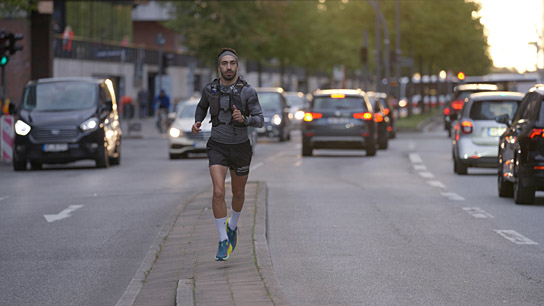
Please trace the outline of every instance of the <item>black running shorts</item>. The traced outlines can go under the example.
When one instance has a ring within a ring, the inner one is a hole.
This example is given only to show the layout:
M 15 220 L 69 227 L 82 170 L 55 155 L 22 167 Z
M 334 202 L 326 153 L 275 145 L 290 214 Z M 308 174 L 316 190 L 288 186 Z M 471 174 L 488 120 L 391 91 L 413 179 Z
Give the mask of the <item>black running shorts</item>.
M 249 170 L 252 157 L 252 147 L 249 140 L 246 142 L 238 144 L 227 144 L 219 143 L 209 139 L 207 145 L 206 149 L 209 160 L 209 166 L 216 165 L 222 165 L 228 167 L 235 172 L 237 176 L 244 176 L 249 174 Z

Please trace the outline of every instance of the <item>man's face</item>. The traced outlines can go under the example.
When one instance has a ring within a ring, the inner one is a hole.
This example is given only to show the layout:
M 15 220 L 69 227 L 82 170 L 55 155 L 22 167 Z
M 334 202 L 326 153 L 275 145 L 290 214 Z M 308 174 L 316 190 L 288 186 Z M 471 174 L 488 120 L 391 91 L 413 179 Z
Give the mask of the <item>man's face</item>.
M 225 80 L 229 81 L 234 79 L 237 75 L 237 73 L 238 67 L 236 59 L 232 56 L 230 55 L 226 55 L 221 58 L 218 69 L 222 78 Z

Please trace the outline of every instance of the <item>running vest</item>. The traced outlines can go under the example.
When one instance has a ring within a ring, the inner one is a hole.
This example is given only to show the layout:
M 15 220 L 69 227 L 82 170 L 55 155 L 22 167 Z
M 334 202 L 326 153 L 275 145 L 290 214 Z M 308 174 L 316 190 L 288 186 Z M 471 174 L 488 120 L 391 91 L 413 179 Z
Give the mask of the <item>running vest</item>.
M 220 100 L 222 94 L 220 90 L 220 84 L 219 79 L 215 79 L 211 84 L 211 94 L 209 98 L 209 103 L 211 119 L 212 126 L 216 126 L 220 124 L 231 124 L 238 127 L 245 127 L 245 124 L 234 120 L 231 117 L 229 122 L 221 122 L 218 117 L 220 110 Z M 241 97 L 242 87 L 249 85 L 244 80 L 239 77 L 236 83 L 232 88 L 229 99 L 229 107 L 231 112 L 234 112 L 233 104 L 245 117 L 249 117 L 249 112 L 247 107 L 247 103 L 245 104 L 242 103 Z

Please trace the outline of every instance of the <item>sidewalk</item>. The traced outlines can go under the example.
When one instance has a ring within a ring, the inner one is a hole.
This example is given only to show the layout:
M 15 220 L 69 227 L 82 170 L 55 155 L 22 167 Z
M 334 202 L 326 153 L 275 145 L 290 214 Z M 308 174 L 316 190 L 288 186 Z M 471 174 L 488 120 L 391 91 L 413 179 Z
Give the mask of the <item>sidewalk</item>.
M 214 259 L 218 243 L 218 235 L 211 209 L 212 188 L 204 191 L 180 206 L 180 213 L 172 218 L 170 225 L 160 236 L 160 241 L 150 251 L 139 272 L 117 305 L 159 306 L 202 305 L 290 305 L 274 273 L 266 239 L 266 212 L 267 188 L 265 182 L 247 182 L 244 207 L 239 222 L 240 231 L 238 245 L 228 261 L 217 263 Z M 226 184 L 228 208 L 231 200 L 230 184 Z M 149 263 L 145 269 L 145 261 Z

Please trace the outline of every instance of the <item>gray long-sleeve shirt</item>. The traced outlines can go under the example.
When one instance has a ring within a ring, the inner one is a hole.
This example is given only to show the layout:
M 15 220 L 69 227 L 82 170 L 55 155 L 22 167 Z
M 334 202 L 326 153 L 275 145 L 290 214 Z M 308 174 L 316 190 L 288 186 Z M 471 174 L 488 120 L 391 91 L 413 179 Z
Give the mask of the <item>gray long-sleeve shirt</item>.
M 212 127 L 211 136 L 212 140 L 220 143 L 229 144 L 236 144 L 248 141 L 248 126 L 253 127 L 262 127 L 264 123 L 264 119 L 256 91 L 249 85 L 245 85 L 240 92 L 242 105 L 247 107 L 249 114 L 247 118 L 247 126 L 238 127 L 231 124 L 221 124 Z M 229 101 L 231 92 L 234 85 L 230 86 L 226 86 L 220 85 L 221 97 L 218 117 L 221 122 L 232 122 L 232 112 Z M 195 113 L 195 122 L 202 122 L 207 114 L 211 98 L 216 93 L 212 93 L 212 83 L 208 83 L 202 90 L 202 95 Z

